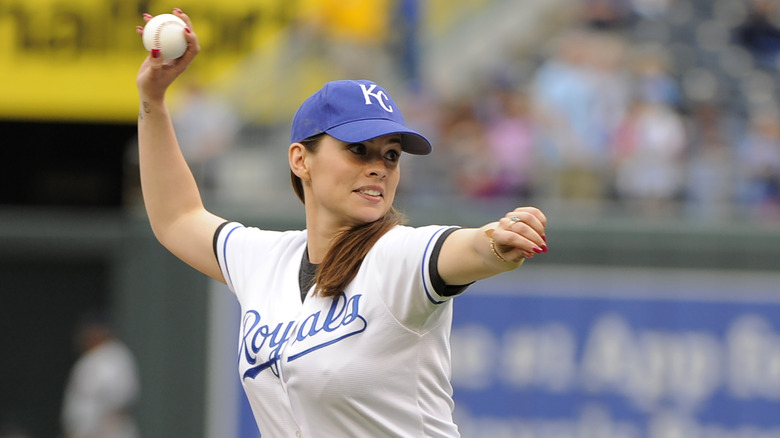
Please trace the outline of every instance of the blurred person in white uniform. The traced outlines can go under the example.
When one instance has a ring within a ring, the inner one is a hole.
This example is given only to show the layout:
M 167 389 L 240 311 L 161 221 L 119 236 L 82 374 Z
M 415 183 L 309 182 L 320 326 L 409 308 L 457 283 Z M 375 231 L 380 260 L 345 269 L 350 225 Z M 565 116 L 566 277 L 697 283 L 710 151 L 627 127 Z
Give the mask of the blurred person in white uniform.
M 81 354 L 71 370 L 65 391 L 61 416 L 63 434 L 65 438 L 136 438 L 140 435 L 132 413 L 139 391 L 139 377 L 135 357 L 128 347 L 115 337 L 108 325 L 101 317 L 93 315 L 85 318 L 80 322 L 76 332 L 75 340 Z

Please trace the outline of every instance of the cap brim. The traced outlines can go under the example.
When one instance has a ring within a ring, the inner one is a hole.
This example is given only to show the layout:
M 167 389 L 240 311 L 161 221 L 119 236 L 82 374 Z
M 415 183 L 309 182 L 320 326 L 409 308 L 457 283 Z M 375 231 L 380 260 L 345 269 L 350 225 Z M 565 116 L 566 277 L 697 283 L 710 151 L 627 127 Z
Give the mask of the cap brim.
M 369 119 L 350 122 L 325 130 L 327 134 L 341 141 L 351 143 L 361 142 L 385 135 L 392 134 L 401 134 L 402 138 L 401 145 L 404 152 L 417 155 L 427 155 L 432 151 L 432 147 L 429 141 L 422 135 L 400 124 L 390 120 L 382 119 Z

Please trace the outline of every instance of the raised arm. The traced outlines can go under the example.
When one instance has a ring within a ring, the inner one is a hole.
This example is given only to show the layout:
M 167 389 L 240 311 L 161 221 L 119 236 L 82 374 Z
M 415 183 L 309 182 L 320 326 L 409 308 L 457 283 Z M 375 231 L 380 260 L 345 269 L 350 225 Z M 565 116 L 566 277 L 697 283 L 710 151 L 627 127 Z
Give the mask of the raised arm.
M 203 273 L 224 282 L 222 275 L 212 249 L 213 236 L 216 229 L 224 220 L 212 214 L 205 209 L 195 180 L 180 150 L 165 100 L 166 91 L 171 84 L 187 67 L 200 50 L 190 19 L 178 9 L 173 13 L 183 19 L 188 26 L 185 35 L 189 47 L 181 58 L 164 63 L 158 51 L 152 51 L 140 68 L 137 79 L 140 101 L 138 124 L 139 157 L 141 186 L 145 206 L 153 232 L 162 245 L 186 263 Z M 138 32 L 142 33 L 143 29 L 139 27 Z M 152 17 L 145 15 L 147 21 Z
M 530 258 L 537 254 L 547 252 L 546 237 L 547 219 L 541 211 L 533 207 L 522 207 L 509 212 L 497 222 L 487 224 L 480 228 L 467 228 L 456 230 L 443 242 L 438 261 L 439 276 L 449 285 L 463 285 L 517 268 L 521 265 L 526 258 Z

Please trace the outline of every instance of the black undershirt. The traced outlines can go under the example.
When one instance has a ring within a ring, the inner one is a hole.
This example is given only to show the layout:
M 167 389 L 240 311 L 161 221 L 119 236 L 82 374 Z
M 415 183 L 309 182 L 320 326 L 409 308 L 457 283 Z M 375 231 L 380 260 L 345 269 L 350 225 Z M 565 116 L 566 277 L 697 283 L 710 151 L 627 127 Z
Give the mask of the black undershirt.
M 447 285 L 440 276 L 438 270 L 438 257 L 444 240 L 458 228 L 451 228 L 444 231 L 433 247 L 429 264 L 429 269 L 434 290 L 441 296 L 453 296 L 463 291 L 469 285 Z M 311 263 L 309 259 L 307 246 L 303 253 L 299 275 L 299 285 L 302 303 L 304 301 L 309 290 L 314 283 L 317 269 L 319 265 Z
M 299 284 L 301 297 L 301 301 L 304 301 L 309 290 L 314 283 L 315 276 L 319 265 L 310 262 L 308 252 L 308 247 L 306 247 L 303 253 L 300 270 L 299 271 Z

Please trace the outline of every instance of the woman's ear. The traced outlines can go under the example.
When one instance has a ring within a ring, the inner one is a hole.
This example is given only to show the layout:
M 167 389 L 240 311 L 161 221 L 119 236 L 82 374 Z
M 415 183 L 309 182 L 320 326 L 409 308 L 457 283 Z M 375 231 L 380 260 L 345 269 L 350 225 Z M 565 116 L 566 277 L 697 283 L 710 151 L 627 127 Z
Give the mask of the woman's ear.
M 291 169 L 294 174 L 303 180 L 308 180 L 309 178 L 308 164 L 306 160 L 306 156 L 308 152 L 302 143 L 292 143 L 289 148 L 289 164 Z

